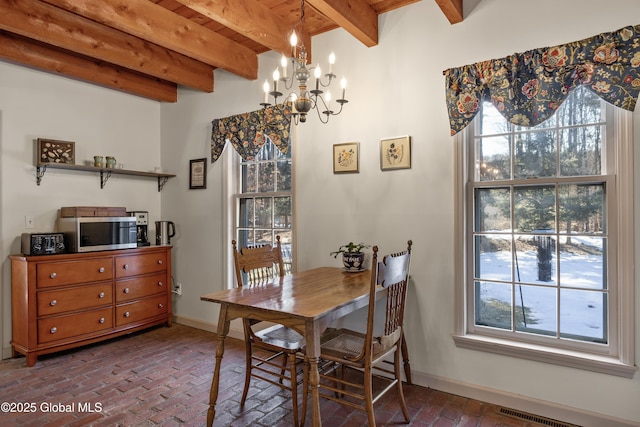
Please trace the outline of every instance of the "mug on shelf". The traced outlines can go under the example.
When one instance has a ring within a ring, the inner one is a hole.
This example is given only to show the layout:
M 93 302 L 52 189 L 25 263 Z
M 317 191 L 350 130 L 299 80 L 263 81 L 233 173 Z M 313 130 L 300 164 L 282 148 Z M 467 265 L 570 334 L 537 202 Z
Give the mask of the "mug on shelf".
M 101 156 L 94 156 L 94 166 L 99 168 L 103 167 L 103 157 Z
M 109 168 L 115 168 L 116 164 L 116 160 L 115 158 L 111 156 L 107 156 L 106 159 L 106 167 Z

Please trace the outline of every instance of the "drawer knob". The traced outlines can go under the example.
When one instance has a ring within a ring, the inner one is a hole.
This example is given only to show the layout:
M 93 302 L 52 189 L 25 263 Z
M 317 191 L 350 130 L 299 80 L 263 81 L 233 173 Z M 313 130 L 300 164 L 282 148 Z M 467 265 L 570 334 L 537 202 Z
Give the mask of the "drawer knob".
M 124 264 L 123 268 L 126 270 L 130 269 L 129 268 L 129 265 L 128 264 Z
M 104 273 L 105 272 L 105 268 L 104 267 L 100 267 L 99 270 L 100 273 Z
M 158 284 L 158 286 L 163 286 L 163 282 L 161 281 L 159 281 Z
M 99 298 L 103 298 L 105 297 L 105 293 L 104 292 L 100 292 L 99 297 Z
M 99 323 L 102 324 L 106 323 L 105 322 L 105 318 L 103 317 L 99 319 Z
M 163 264 L 163 263 L 162 259 L 160 259 L 156 262 L 161 265 Z
M 124 289 L 124 293 L 127 294 L 130 292 L 130 287 L 129 289 L 128 287 Z
M 51 299 L 50 306 L 54 306 L 57 305 L 57 300 L 53 299 L 52 301 Z
M 51 335 L 52 334 L 55 334 L 57 332 L 57 328 L 56 327 L 52 327 L 50 330 Z
M 56 278 L 57 274 L 54 272 L 50 274 L 50 278 L 52 279 Z
M 159 305 L 158 303 L 158 308 L 162 309 L 164 307 L 162 303 L 160 303 Z
M 130 311 L 129 313 L 128 311 L 124 313 L 124 317 L 130 317 Z

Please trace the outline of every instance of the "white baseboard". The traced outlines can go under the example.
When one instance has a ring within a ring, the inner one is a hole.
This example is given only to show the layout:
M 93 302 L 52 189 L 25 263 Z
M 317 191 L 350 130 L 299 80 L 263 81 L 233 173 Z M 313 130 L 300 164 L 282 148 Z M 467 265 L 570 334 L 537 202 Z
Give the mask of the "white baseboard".
M 186 316 L 178 315 L 173 315 L 173 321 L 179 324 L 192 327 L 214 333 L 217 333 L 217 324 L 209 322 L 202 321 L 202 320 Z M 240 320 L 231 321 L 229 332 L 227 336 L 233 338 L 244 340 L 244 333 L 242 328 L 242 324 Z
M 412 379 L 414 384 L 457 395 L 501 406 L 560 421 L 585 427 L 599 427 L 603 426 L 612 427 L 639 427 L 640 423 L 630 420 L 623 419 L 562 405 L 547 401 L 539 400 L 484 387 L 412 371 Z
M 12 347 L 4 347 L 6 348 L 2 348 L 2 352 L 1 357 L 3 360 L 12 358 L 13 354 L 12 349 Z

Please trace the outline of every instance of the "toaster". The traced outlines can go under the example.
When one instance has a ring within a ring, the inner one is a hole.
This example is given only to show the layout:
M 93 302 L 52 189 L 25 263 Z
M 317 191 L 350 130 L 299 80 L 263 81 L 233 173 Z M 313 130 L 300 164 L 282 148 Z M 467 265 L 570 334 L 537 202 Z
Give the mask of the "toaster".
M 66 249 L 63 233 L 23 233 L 21 237 L 21 252 L 25 255 L 44 255 L 65 253 Z

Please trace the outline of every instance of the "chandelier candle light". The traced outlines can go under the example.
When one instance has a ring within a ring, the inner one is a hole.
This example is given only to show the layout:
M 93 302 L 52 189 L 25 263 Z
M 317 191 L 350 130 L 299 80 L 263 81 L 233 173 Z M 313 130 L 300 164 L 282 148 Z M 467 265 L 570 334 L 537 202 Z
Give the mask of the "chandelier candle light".
M 273 104 L 277 105 L 279 97 L 284 94 L 278 90 L 278 83 L 282 82 L 285 90 L 291 89 L 297 80 L 298 94 L 293 92 L 284 99 L 284 103 L 291 102 L 291 114 L 294 118 L 295 123 L 306 122 L 307 113 L 312 109 L 316 109 L 319 118 L 322 123 L 327 123 L 331 115 L 339 115 L 344 105 L 349 101 L 345 99 L 346 85 L 346 79 L 342 78 L 341 82 L 342 96 L 334 102 L 340 105 L 338 112 L 331 110 L 331 94 L 328 89 L 336 76 L 333 72 L 333 66 L 335 62 L 335 55 L 332 51 L 329 57 L 329 66 L 328 73 L 324 75 L 325 80 L 322 79 L 322 72 L 319 64 L 314 67 L 307 67 L 307 52 L 303 43 L 298 44 L 298 38 L 295 31 L 296 26 L 304 27 L 304 13 L 305 1 L 302 0 L 300 21 L 294 28 L 290 37 L 290 43 L 292 47 L 292 55 L 289 59 L 283 54 L 281 60 L 282 76 L 277 66 L 273 73 L 273 87 L 266 79 L 263 85 L 264 101 L 260 104 L 265 108 L 272 105 L 269 101 L 269 95 L 274 98 Z M 307 90 L 307 83 L 311 75 L 312 70 L 315 78 L 315 89 Z M 288 64 L 290 60 L 293 72 L 288 79 Z M 322 88 L 327 88 L 326 94 Z

